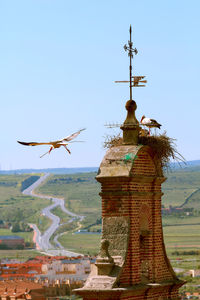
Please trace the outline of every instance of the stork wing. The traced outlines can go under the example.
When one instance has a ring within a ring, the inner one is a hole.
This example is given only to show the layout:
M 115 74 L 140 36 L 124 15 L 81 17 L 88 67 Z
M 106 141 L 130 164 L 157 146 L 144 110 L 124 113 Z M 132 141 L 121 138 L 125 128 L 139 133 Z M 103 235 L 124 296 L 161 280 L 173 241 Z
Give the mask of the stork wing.
M 19 143 L 23 145 L 30 146 L 45 145 L 50 145 L 53 143 L 49 142 L 38 142 L 40 143 L 36 142 L 26 142 L 16 141 Z
M 83 128 L 85 129 L 82 129 L 74 133 L 69 136 L 64 138 L 60 141 L 58 142 L 65 141 L 70 141 L 79 135 L 81 131 L 85 130 L 87 128 Z
M 154 123 L 159 123 L 154 119 L 150 119 L 150 121 Z

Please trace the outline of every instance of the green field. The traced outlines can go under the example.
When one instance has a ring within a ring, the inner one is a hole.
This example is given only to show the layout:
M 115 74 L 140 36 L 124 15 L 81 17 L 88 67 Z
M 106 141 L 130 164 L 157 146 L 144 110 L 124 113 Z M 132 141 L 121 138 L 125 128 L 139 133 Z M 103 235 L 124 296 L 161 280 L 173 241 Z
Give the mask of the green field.
M 23 195 L 21 192 L 21 187 L 23 182 L 30 177 L 30 174 L 25 174 L 23 175 L 0 175 L 0 219 L 4 221 L 13 223 L 22 221 L 26 223 L 33 223 L 37 224 L 40 230 L 43 231 L 50 225 L 50 220 L 41 215 L 41 209 L 51 204 L 51 201 L 47 199 L 42 199 Z
M 185 214 L 180 216 L 174 215 L 167 215 L 162 217 L 162 221 L 163 227 L 171 225 L 191 225 L 200 224 L 200 216 L 196 216 L 190 215 L 188 216 Z
M 4 200 L 5 202 L 8 198 L 16 196 L 21 194 L 20 190 L 22 181 L 23 181 L 31 175 L 27 175 L 23 174 L 25 175 L 0 175 L 0 203 L 4 204 Z
M 187 249 L 196 249 L 196 248 L 200 249 L 200 225 L 184 225 L 180 226 L 169 226 L 163 227 L 164 237 L 166 248 L 172 248 L 176 249 L 178 246 L 178 248 Z
M 38 192 L 41 193 L 65 198 L 65 206 L 70 210 L 78 214 L 87 216 L 84 221 L 84 226 L 94 223 L 97 219 L 101 217 L 101 200 L 99 195 L 100 189 L 100 185 L 95 179 L 96 173 L 81 173 L 83 174 L 63 175 L 58 175 L 52 176 L 48 179 L 46 183 L 39 187 Z
M 60 196 L 65 198 L 65 203 L 66 207 L 77 213 L 84 214 L 99 214 L 100 206 L 100 198 L 98 194 L 100 191 L 100 185 L 95 179 L 96 173 L 81 173 L 83 174 L 63 175 L 53 175 L 39 188 L 39 192 L 50 195 Z M 192 172 L 183 172 L 183 170 L 178 170 L 178 171 L 166 174 L 167 180 L 163 183 L 162 188 L 164 194 L 162 200 L 163 205 L 167 207 L 170 205 L 174 206 L 178 206 L 184 203 L 185 200 L 195 191 L 200 187 L 200 171 Z M 196 195 L 199 200 L 200 200 L 200 195 Z
M 191 255 L 190 251 L 200 251 L 200 168 L 195 168 L 192 172 L 188 169 L 184 170 L 176 170 L 175 172 L 167 174 L 168 180 L 162 184 L 162 188 L 164 195 L 162 199 L 162 203 L 165 207 L 174 206 L 179 206 L 184 204 L 184 208 L 190 209 L 190 213 L 164 215 L 162 219 L 163 225 L 164 238 L 167 252 L 173 266 L 187 270 L 200 267 L 200 262 L 199 255 Z M 67 249 L 79 253 L 94 255 L 98 253 L 101 236 L 100 234 L 75 234 L 73 233 L 78 227 L 87 228 L 91 231 L 99 230 L 102 225 L 98 223 L 101 217 L 101 199 L 99 195 L 100 190 L 100 186 L 95 179 L 96 173 L 87 173 L 68 175 L 51 175 L 45 183 L 39 188 L 38 192 L 53 196 L 64 197 L 66 208 L 78 214 L 87 216 L 80 225 L 76 220 L 72 223 L 66 224 L 70 218 L 58 207 L 51 211 L 59 216 L 63 225 L 56 233 L 67 232 L 58 238 L 62 245 Z M 1 220 L 8 221 L 14 220 L 37 224 L 42 232 L 49 226 L 50 220 L 41 215 L 41 209 L 46 206 L 50 205 L 51 201 L 47 199 L 42 199 L 21 195 L 21 183 L 31 175 L 26 174 L 24 175 L 0 175 L 0 206 Z M 0 257 L 28 257 L 35 256 L 37 252 L 25 251 L 27 250 L 8 251 L 0 250 Z M 24 237 L 26 241 L 31 241 L 32 237 L 32 233 L 17 233 L 14 234 Z M 10 230 L 0 229 L 0 235 L 13 234 Z M 195 278 L 190 284 L 199 283 Z M 180 253 L 178 256 L 173 253 Z
M 100 225 L 95 223 L 101 216 L 101 200 L 99 195 L 100 189 L 100 185 L 95 179 L 96 173 L 84 173 L 68 175 L 51 175 L 46 182 L 41 185 L 38 191 L 45 194 L 52 195 L 64 198 L 66 207 L 70 210 L 78 214 L 87 216 L 82 223 L 82 228 L 87 227 L 93 224 L 90 228 L 91 231 L 100 230 Z M 42 199 L 21 195 L 21 183 L 31 175 L 25 174 L 23 175 L 0 175 L 0 208 L 1 218 L 5 221 L 19 221 L 23 220 L 28 223 L 36 223 L 42 232 L 50 225 L 50 221 L 41 214 L 41 209 L 50 204 L 50 200 L 46 199 Z M 163 185 L 164 196 L 162 201 L 165 207 L 170 205 L 174 206 L 183 204 L 187 198 L 188 200 L 184 207 L 195 208 L 196 213 L 188 216 L 184 215 L 180 216 L 173 215 L 167 216 L 163 216 L 163 225 L 188 224 L 196 224 L 200 223 L 200 219 L 198 211 L 200 211 L 200 192 L 193 193 L 200 188 L 200 172 L 197 167 L 196 171 L 180 170 L 167 174 L 168 179 Z M 61 217 L 61 223 L 68 223 L 69 217 L 58 207 L 51 211 Z
M 52 175 L 39 189 L 40 193 L 62 197 L 65 199 L 65 204 L 68 209 L 78 214 L 81 214 L 87 216 L 83 222 L 83 227 L 87 227 L 89 225 L 94 224 L 94 226 L 90 229 L 95 228 L 95 223 L 101 216 L 101 200 L 99 196 L 100 186 L 95 179 L 96 173 L 82 173 L 84 174 L 62 175 Z M 200 172 L 198 168 L 197 171 L 192 172 L 181 170 L 166 174 L 168 178 L 162 187 L 164 194 L 162 198 L 162 203 L 165 207 L 182 205 L 186 199 L 190 199 L 185 207 L 195 207 L 195 209 L 200 211 L 200 192 L 195 194 L 190 198 L 190 197 L 200 186 Z M 163 225 L 176 224 L 193 224 L 200 223 L 198 213 L 188 216 L 184 215 L 179 218 L 176 216 L 163 216 Z M 57 208 L 57 212 L 59 216 L 64 217 L 61 211 Z
M 60 207 L 61 206 L 58 206 L 51 210 L 52 213 L 60 217 L 60 222 L 61 224 L 66 223 L 71 219 L 69 215 L 68 215 L 64 212 L 62 210 Z
M 40 256 L 44 254 L 42 254 L 37 251 L 31 250 L 0 250 L 0 259 L 17 259 L 21 261 L 25 261 L 29 259 L 30 258 L 35 258 L 33 257 L 40 255 Z
M 32 242 L 33 236 L 33 232 L 18 232 L 16 233 L 15 231 L 15 233 L 10 230 L 11 229 L 6 229 L 0 228 L 0 235 L 7 235 L 20 236 L 25 239 L 23 240 L 26 242 Z
M 169 207 L 169 205 L 175 206 L 179 206 L 183 204 L 183 202 L 197 189 L 195 188 L 183 188 L 179 187 L 175 188 L 167 188 L 166 189 L 165 184 L 163 184 L 163 190 L 164 194 L 162 198 L 162 203 L 165 207 Z
M 180 170 L 165 174 L 167 178 L 166 182 L 163 183 L 162 188 L 164 195 L 162 198 L 162 205 L 163 203 L 166 208 L 170 205 L 174 206 L 178 206 L 184 203 L 184 202 L 193 192 L 199 188 L 200 188 L 200 170 L 198 169 L 197 168 L 198 171 L 189 172 L 189 171 Z M 199 199 L 199 205 L 200 203 L 200 197 Z
M 98 254 L 99 250 L 99 247 L 101 238 L 101 234 L 82 234 L 69 233 L 62 235 L 59 239 L 59 240 L 64 247 L 65 245 L 65 248 L 71 251 L 76 251 L 74 252 L 92 255 L 94 255 Z
M 167 226 L 163 228 L 165 245 L 168 252 L 170 254 L 177 249 L 181 251 L 188 251 L 192 249 L 200 249 L 200 225 L 193 225 L 189 226 L 185 225 L 183 226 Z M 90 253 L 91 254 L 97 253 L 99 249 L 99 243 L 101 238 L 101 234 L 80 234 L 68 233 L 61 236 L 59 240 L 63 246 L 67 249 L 73 250 L 73 251 L 86 254 Z
M 163 192 L 165 193 L 162 200 L 165 207 L 182 205 L 188 197 L 187 207 L 192 207 L 195 200 L 197 213 L 189 215 L 184 214 L 183 216 L 171 215 L 163 216 L 163 222 L 166 246 L 170 249 L 176 248 L 179 245 L 188 247 L 192 245 L 200 244 L 200 238 L 197 231 L 200 229 L 200 220 L 198 208 L 200 212 L 200 194 L 196 193 L 195 197 L 190 197 L 200 186 L 200 173 L 199 169 L 191 172 L 180 169 L 175 172 L 167 174 L 168 179 L 163 185 Z M 39 188 L 39 192 L 41 193 L 63 197 L 67 208 L 75 213 L 85 215 L 86 217 L 82 224 L 83 228 L 92 225 L 89 229 L 91 231 L 99 230 L 102 225 L 95 224 L 101 215 L 101 200 L 98 194 L 100 190 L 100 186 L 95 179 L 96 173 L 84 173 L 86 174 L 63 175 L 53 175 Z M 75 251 L 86 253 L 92 251 L 92 244 L 94 247 L 94 252 L 98 249 L 99 239 L 99 235 L 91 237 L 90 235 L 76 235 L 70 236 L 70 228 L 66 228 L 68 234 L 61 236 L 60 241 L 67 249 L 73 240 L 73 247 Z M 53 211 L 64 218 L 63 212 L 58 208 Z M 168 225 L 183 225 L 181 226 L 166 226 Z M 84 241 L 85 249 L 81 246 Z M 93 239 L 91 245 L 89 239 Z M 65 232 L 64 228 L 61 232 Z M 192 232 L 192 237 L 190 232 Z
M 196 189 L 198 190 L 194 190 L 196 191 L 194 192 L 188 197 L 186 202 L 184 203 L 184 207 L 193 207 L 193 208 L 198 210 L 200 205 L 199 203 L 200 195 L 200 189 Z

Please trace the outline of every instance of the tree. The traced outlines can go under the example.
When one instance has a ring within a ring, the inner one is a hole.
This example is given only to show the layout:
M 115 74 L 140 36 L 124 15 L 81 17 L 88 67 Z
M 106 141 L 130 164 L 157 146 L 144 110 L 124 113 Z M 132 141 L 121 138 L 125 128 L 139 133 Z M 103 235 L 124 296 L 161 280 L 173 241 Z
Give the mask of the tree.
M 20 232 L 21 230 L 20 231 L 20 227 L 19 223 L 14 223 L 12 226 L 12 230 L 10 231 L 15 232 Z

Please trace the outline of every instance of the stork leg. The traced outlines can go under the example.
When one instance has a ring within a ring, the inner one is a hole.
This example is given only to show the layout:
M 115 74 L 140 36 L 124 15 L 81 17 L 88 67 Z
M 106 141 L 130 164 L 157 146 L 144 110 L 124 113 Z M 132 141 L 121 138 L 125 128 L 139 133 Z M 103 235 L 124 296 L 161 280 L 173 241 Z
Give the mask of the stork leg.
M 63 145 L 66 150 L 67 150 L 70 155 L 71 153 L 69 149 L 68 149 L 66 145 Z
M 39 157 L 41 158 L 50 152 L 48 151 L 46 152 L 42 155 Z
M 150 128 L 149 126 L 149 136 L 151 135 L 150 132 L 151 134 Z
M 50 149 L 49 150 L 49 151 L 46 152 L 42 155 L 39 157 L 41 158 L 47 154 L 51 154 L 50 153 L 54 148 L 52 145 Z
M 53 146 L 51 146 L 48 152 L 49 152 L 49 155 L 52 150 L 53 150 Z

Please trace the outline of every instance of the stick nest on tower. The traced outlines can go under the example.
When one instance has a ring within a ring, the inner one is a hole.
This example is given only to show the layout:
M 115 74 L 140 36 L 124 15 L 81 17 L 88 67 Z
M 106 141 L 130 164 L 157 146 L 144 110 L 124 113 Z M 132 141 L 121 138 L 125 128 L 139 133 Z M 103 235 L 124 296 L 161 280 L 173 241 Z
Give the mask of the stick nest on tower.
M 177 162 L 179 163 L 181 162 L 185 162 L 185 160 L 183 156 L 177 151 L 175 142 L 176 140 L 171 138 L 166 135 L 166 131 L 165 133 L 155 136 L 156 135 L 150 136 L 149 135 L 143 136 L 139 136 L 138 144 L 150 146 L 151 148 L 155 154 L 155 158 L 160 161 L 163 168 L 168 169 L 169 169 L 170 160 L 171 158 Z M 123 145 L 123 139 L 120 134 L 112 136 L 107 136 L 103 144 L 104 148 L 110 148 Z

